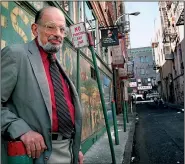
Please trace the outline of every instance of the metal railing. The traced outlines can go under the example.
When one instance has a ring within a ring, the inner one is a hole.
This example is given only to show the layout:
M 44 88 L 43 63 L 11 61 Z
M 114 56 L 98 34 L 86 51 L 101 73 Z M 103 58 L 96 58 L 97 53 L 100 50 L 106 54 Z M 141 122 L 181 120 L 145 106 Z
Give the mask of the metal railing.
M 180 23 L 179 25 L 183 25 L 182 24 L 183 23 L 179 22 L 179 19 L 182 19 L 183 15 L 184 7 L 184 3 L 182 2 L 178 2 L 175 6 L 174 10 L 175 16 L 175 23 L 177 26 L 178 22 Z

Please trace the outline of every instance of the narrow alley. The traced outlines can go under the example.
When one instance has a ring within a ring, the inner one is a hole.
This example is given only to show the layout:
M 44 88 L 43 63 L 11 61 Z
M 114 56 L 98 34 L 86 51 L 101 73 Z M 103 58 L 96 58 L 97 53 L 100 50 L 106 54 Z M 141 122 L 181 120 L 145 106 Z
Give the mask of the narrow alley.
M 137 111 L 139 120 L 136 124 L 136 129 L 135 133 L 133 150 L 132 157 L 132 163 L 137 164 L 173 164 L 177 163 L 184 164 L 184 132 L 181 130 L 184 129 L 184 113 L 179 112 L 175 110 L 166 108 L 156 108 L 155 106 L 147 104 L 137 104 Z

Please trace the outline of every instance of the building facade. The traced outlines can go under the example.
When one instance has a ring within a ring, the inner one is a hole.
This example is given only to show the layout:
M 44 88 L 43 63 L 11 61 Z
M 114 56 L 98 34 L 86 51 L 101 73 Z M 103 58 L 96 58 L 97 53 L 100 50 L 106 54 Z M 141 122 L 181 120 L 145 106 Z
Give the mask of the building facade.
M 154 63 L 152 47 L 141 47 L 139 48 L 134 48 L 129 50 L 130 54 L 130 57 L 133 59 L 134 63 L 134 78 L 130 81 L 133 82 L 137 82 L 137 89 L 136 87 L 138 93 L 142 93 L 146 90 L 149 90 L 154 89 L 155 85 L 156 76 L 156 72 L 157 71 L 153 70 L 153 61 Z M 149 86 L 144 88 L 142 86 Z
M 184 44 L 185 46 L 184 39 L 184 2 L 178 2 L 180 1 L 174 2 L 170 1 L 166 2 L 161 1 L 159 4 L 160 20 L 160 24 L 156 31 L 155 36 L 153 39 L 153 47 L 155 54 L 155 68 L 159 75 L 157 78 L 158 90 L 160 90 L 162 96 L 165 101 L 167 101 L 179 104 L 184 104 L 184 60 L 183 62 L 185 50 Z
M 66 20 L 66 26 L 70 27 L 72 25 L 81 22 L 85 22 L 86 28 L 93 35 L 95 53 L 96 53 L 97 62 L 100 74 L 100 78 L 104 95 L 107 112 L 111 117 L 111 102 L 113 98 L 113 73 L 111 64 L 112 62 L 112 54 L 110 49 L 101 46 L 101 31 L 100 27 L 106 28 L 113 25 L 118 16 L 117 14 L 121 14 L 125 11 L 120 6 L 120 2 L 105 2 L 83 1 L 53 1 L 33 2 L 23 1 L 17 2 L 13 1 L 11 2 L 0 2 L 1 10 L 1 30 L 2 34 L 1 41 L 1 48 L 5 47 L 5 46 L 17 43 L 26 43 L 34 39 L 31 30 L 31 25 L 34 21 L 34 16 L 38 10 L 46 6 L 54 6 L 60 9 L 64 13 Z M 80 69 L 80 92 L 79 92 L 81 104 L 84 112 L 83 118 L 82 143 L 82 151 L 85 153 L 106 130 L 100 95 L 96 79 L 96 75 L 94 67 L 91 53 L 88 47 L 80 48 L 80 68 L 77 68 L 77 51 L 72 43 L 72 38 L 69 34 L 64 40 L 63 46 L 60 51 L 56 54 L 62 66 L 73 82 L 77 87 L 77 69 Z

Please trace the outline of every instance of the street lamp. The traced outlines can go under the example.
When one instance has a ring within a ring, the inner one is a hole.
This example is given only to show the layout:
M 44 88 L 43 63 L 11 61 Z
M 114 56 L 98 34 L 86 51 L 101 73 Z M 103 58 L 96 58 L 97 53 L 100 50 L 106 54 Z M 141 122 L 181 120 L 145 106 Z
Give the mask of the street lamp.
M 126 23 L 124 24 L 129 26 L 128 28 L 129 30 L 126 31 L 125 29 L 126 25 L 124 28 L 124 33 L 128 33 L 130 30 L 130 23 L 129 17 L 130 15 L 137 16 L 141 13 L 139 12 L 135 12 L 131 13 L 125 13 L 118 17 L 114 24 L 116 26 L 118 21 L 123 17 L 126 15 L 128 16 L 128 21 L 123 22 Z M 133 64 L 133 60 L 131 66 L 132 64 L 132 68 L 131 71 L 134 71 L 133 66 L 134 68 Z M 114 67 L 113 69 L 113 75 L 114 73 Z M 126 63 L 129 64 L 129 63 L 130 62 Z M 131 50 L 131 45 L 130 48 Z M 129 24 L 126 24 L 127 23 Z M 127 68 L 128 70 L 128 67 Z
M 121 18 L 126 15 L 130 16 L 129 15 L 137 16 L 141 13 L 139 12 L 135 12 L 131 13 L 125 13 L 118 17 L 119 18 L 115 21 L 115 25 L 116 25 L 120 18 Z

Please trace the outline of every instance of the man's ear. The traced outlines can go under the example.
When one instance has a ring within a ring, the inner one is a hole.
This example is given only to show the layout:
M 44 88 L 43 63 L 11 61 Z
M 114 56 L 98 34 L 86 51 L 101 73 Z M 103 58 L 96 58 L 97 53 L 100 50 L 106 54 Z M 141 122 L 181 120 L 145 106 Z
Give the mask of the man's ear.
M 34 36 L 37 37 L 38 35 L 38 27 L 35 23 L 31 25 L 31 29 Z

